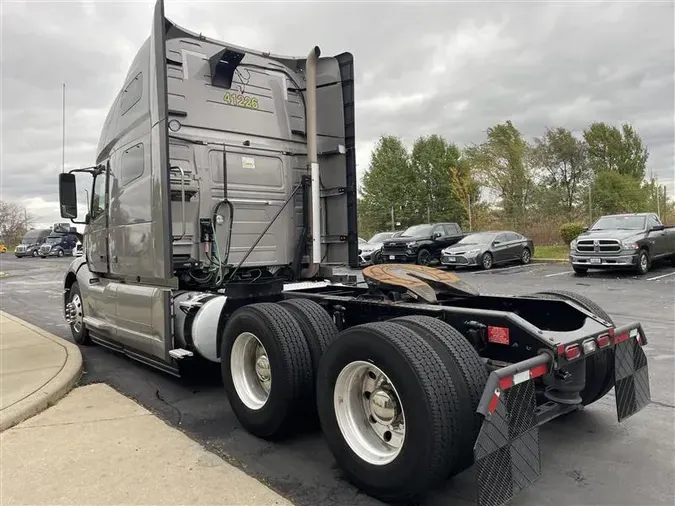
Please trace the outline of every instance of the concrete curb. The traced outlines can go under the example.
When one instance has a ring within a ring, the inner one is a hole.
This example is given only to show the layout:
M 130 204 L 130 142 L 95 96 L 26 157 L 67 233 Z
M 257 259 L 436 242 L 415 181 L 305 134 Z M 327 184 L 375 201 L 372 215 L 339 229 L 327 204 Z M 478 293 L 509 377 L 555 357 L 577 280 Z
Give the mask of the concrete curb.
M 569 259 L 558 259 L 538 258 L 533 258 L 532 257 L 531 262 L 536 263 L 565 263 L 563 264 L 569 263 Z
M 82 355 L 77 345 L 58 337 L 5 312 L 0 311 L 0 315 L 20 325 L 65 349 L 66 353 L 66 360 L 60 371 L 38 390 L 15 404 L 3 410 L 0 417 L 0 432 L 4 431 L 9 428 L 39 413 L 54 404 L 69 392 L 75 385 L 81 376 L 83 368 Z

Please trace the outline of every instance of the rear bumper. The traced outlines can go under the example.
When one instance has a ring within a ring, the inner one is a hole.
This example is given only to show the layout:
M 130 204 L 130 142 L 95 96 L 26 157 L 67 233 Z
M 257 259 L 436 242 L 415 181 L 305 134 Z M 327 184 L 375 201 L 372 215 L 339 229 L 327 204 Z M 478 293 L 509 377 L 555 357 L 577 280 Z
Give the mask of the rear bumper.
M 474 449 L 479 506 L 495 506 L 505 503 L 539 478 L 541 471 L 539 439 L 539 426 L 569 411 L 580 409 L 581 405 L 563 405 L 549 402 L 537 408 L 534 379 L 553 373 L 554 357 L 552 353 L 543 352 L 536 356 L 494 371 L 490 374 L 477 410 L 484 418 Z M 640 323 L 631 323 L 609 331 L 611 345 L 595 353 L 613 350 L 615 398 L 618 422 L 622 421 L 643 409 L 650 401 L 650 393 L 647 361 L 642 346 L 647 342 Z
M 578 267 L 597 268 L 630 267 L 637 264 L 637 253 L 631 253 L 623 255 L 610 255 L 596 254 L 598 255 L 581 254 L 575 253 L 570 253 L 569 258 L 571 264 Z

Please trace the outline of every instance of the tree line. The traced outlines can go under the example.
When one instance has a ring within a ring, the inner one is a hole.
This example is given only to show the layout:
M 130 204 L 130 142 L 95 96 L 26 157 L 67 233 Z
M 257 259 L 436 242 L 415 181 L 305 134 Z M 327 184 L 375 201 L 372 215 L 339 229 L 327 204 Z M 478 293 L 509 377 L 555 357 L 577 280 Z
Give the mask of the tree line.
M 566 222 L 581 221 L 587 224 L 602 214 L 650 211 L 659 212 L 662 217 L 673 215 L 673 203 L 667 200 L 665 189 L 655 178 L 647 177 L 648 149 L 634 128 L 627 123 L 617 127 L 601 122 L 593 122 L 578 137 L 564 127 L 547 128 L 541 136 L 529 142 L 510 120 L 488 128 L 483 143 L 460 147 L 437 134 L 417 138 L 409 151 L 398 136 L 384 135 L 378 140 L 363 178 L 358 204 L 360 236 L 367 237 L 378 231 L 400 229 L 419 223 L 439 221 L 457 221 L 467 230 L 482 230 L 492 228 L 507 228 L 537 235 L 541 244 L 557 242 L 559 226 Z

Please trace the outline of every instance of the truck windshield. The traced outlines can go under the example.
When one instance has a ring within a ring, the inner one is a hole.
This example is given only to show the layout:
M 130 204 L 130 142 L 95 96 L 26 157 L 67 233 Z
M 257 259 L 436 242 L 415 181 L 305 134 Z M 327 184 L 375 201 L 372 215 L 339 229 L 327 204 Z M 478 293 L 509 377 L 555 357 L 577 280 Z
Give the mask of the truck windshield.
M 645 230 L 645 216 L 608 216 L 601 218 L 594 224 L 590 230 Z
M 62 237 L 60 236 L 51 236 L 46 238 L 46 243 L 51 244 L 56 244 L 61 242 Z
M 432 227 L 431 225 L 418 225 L 407 228 L 400 237 L 418 237 L 427 236 L 431 235 L 431 231 Z

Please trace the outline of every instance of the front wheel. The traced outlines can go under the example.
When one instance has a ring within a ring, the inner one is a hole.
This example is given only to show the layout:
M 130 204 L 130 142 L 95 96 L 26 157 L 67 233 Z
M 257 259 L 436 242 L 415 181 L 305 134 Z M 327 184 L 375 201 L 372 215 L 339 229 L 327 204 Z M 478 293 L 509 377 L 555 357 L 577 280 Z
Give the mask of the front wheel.
M 583 276 L 587 275 L 588 269 L 583 267 L 581 267 L 573 266 L 573 269 L 576 275 Z
M 37 257 L 38 255 L 37 249 L 36 251 L 35 249 L 32 253 L 33 258 L 34 257 Z
M 492 268 L 493 264 L 493 257 L 491 253 L 487 252 L 482 255 L 481 262 L 481 266 L 484 270 L 488 270 Z
M 638 275 L 645 275 L 649 271 L 650 267 L 650 260 L 648 250 L 643 249 L 639 252 L 637 260 L 636 269 Z
M 84 313 L 83 311 L 84 305 L 78 282 L 74 282 L 70 287 L 68 303 L 66 306 L 66 313 L 69 320 L 72 335 L 75 343 L 79 345 L 86 345 L 91 343 L 89 332 L 84 323 Z
M 63 257 L 64 255 L 64 251 L 62 250 L 58 250 L 58 254 L 57 252 L 58 257 Z
M 417 257 L 417 264 L 420 265 L 424 266 L 428 266 L 431 260 L 431 253 L 426 249 L 422 249 L 418 252 Z
M 371 260 L 374 265 L 383 263 L 381 252 L 377 251 L 371 255 Z

